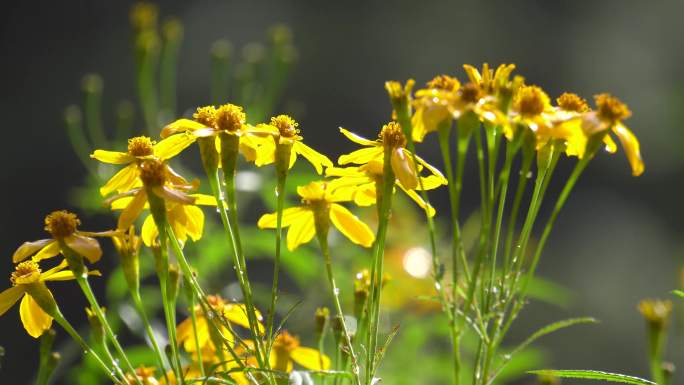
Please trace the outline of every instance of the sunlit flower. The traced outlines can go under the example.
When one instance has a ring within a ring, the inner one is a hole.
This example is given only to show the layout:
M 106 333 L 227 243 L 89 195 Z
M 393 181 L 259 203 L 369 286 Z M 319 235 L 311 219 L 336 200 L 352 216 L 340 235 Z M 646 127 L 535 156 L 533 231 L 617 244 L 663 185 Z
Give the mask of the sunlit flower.
M 182 118 L 175 121 L 164 127 L 160 134 L 162 138 L 170 138 L 179 133 L 188 133 L 191 142 L 199 138 L 214 138 L 216 148 L 220 153 L 221 147 L 219 134 L 227 134 L 239 139 L 239 150 L 248 161 L 255 161 L 257 145 L 252 136 L 265 136 L 278 133 L 275 129 L 267 125 L 260 125 L 255 127 L 246 123 L 246 115 L 241 106 L 230 104 L 226 104 L 216 108 L 212 106 L 199 107 L 193 115 L 194 120 Z
M 73 271 L 63 269 L 67 268 L 67 262 L 63 261 L 57 266 L 42 273 L 37 261 L 29 260 L 20 263 L 15 266 L 15 270 L 11 275 L 10 280 L 13 286 L 0 293 L 0 317 L 20 299 L 22 299 L 20 306 L 20 315 L 22 323 L 28 334 L 35 338 L 41 337 L 42 333 L 51 327 L 53 318 L 50 314 L 56 314 L 57 306 L 51 293 L 44 283 L 50 281 L 60 281 L 74 279 Z M 99 275 L 98 271 L 92 271 L 88 274 Z
M 334 167 L 326 169 L 326 176 L 336 177 L 331 183 L 335 188 L 338 193 L 347 192 L 345 195 L 350 195 L 353 199 L 354 203 L 360 206 L 367 206 L 376 204 L 378 184 L 382 184 L 383 170 L 383 161 L 375 159 L 360 166 L 353 166 L 342 168 Z M 434 216 L 435 212 L 434 208 L 426 203 L 416 191 L 420 191 L 421 185 L 424 190 L 431 190 L 447 183 L 442 177 L 435 175 L 429 175 L 426 177 L 420 177 L 421 181 L 415 189 L 408 189 L 398 180 L 396 180 L 396 186 L 403 191 L 422 208 L 427 211 L 428 215 Z
M 274 132 L 271 136 L 258 139 L 259 145 L 257 152 L 255 163 L 258 166 L 268 165 L 276 162 L 277 158 L 277 150 L 278 146 L 283 145 L 291 146 L 289 161 L 289 169 L 295 164 L 298 154 L 307 159 L 314 167 L 318 174 L 323 173 L 323 167 L 333 167 L 332 162 L 324 155 L 316 151 L 302 142 L 302 138 L 299 134 L 298 123 L 293 119 L 286 115 L 279 115 L 271 118 L 270 124 L 261 124 L 257 126 L 258 129 L 269 130 Z
M 547 119 L 546 123 L 552 123 L 537 126 L 535 133 L 536 143 L 536 148 L 540 149 L 545 146 L 551 141 L 556 140 L 562 141 L 565 145 L 565 153 L 569 156 L 577 156 L 579 152 L 583 152 L 583 148 L 586 144 L 586 137 L 579 126 L 564 124 L 569 120 L 580 117 L 584 113 L 588 112 L 590 109 L 585 99 L 576 94 L 565 92 L 556 99 L 557 106 L 551 108 L 551 111 L 544 112 Z
M 405 147 L 406 143 L 406 139 L 398 123 L 391 122 L 382 127 L 378 140 L 373 141 L 362 137 L 342 128 L 339 129 L 349 140 L 366 147 L 345 155 L 340 156 L 337 163 L 344 165 L 352 163 L 361 165 L 366 164 L 372 161 L 380 162 L 381 165 L 384 160 L 384 153 L 386 149 L 391 152 L 391 167 L 396 177 L 404 188 L 409 190 L 413 190 L 419 187 L 418 173 L 414 165 L 413 156 Z M 420 166 L 424 167 L 446 184 L 446 180 L 440 171 L 416 155 L 416 160 Z
M 439 125 L 445 121 L 452 119 L 452 107 L 457 97 L 457 92 L 460 87 L 460 83 L 456 78 L 446 75 L 441 75 L 434 78 L 426 84 L 426 88 L 417 90 L 415 96 L 413 103 L 415 110 L 412 120 L 412 136 L 415 141 L 421 142 L 427 133 L 437 131 Z
M 183 243 L 189 237 L 195 241 L 201 238 L 203 232 L 204 214 L 196 205 L 216 205 L 215 198 L 201 194 L 189 194 L 192 190 L 196 189 L 196 185 L 189 184 L 169 169 L 164 162 L 154 159 L 148 159 L 141 163 L 140 168 L 141 172 L 140 177 L 144 185 L 113 197 L 107 200 L 113 210 L 122 210 L 117 225 L 119 230 L 127 230 L 147 207 L 149 209 L 148 191 L 164 201 L 166 210 L 167 220 L 173 229 L 176 236 Z M 148 246 L 153 244 L 158 234 L 158 230 L 152 216 L 148 215 L 143 224 L 142 235 L 143 242 Z
M 306 347 L 300 346 L 299 338 L 293 336 L 285 330 L 276 336 L 269 359 L 270 363 L 272 369 L 285 372 L 292 372 L 294 362 L 307 369 L 314 370 L 326 370 L 330 368 L 330 359 L 324 354 L 315 349 Z
M 338 202 L 351 200 L 351 196 L 346 193 L 338 193 L 327 182 L 310 182 L 304 186 L 298 186 L 297 191 L 302 200 L 302 205 L 286 209 L 282 212 L 282 227 L 289 227 L 287 235 L 287 246 L 289 250 L 293 250 L 302 244 L 309 242 L 320 229 L 328 230 L 330 222 L 343 234 L 354 243 L 367 247 L 371 246 L 375 238 L 369 227 Z M 257 224 L 259 228 L 276 228 L 276 213 L 262 215 Z
M 102 150 L 95 150 L 90 156 L 93 158 L 105 163 L 121 165 L 126 164 L 128 165 L 120 170 L 105 183 L 100 189 L 101 195 L 105 196 L 115 191 L 120 193 L 141 185 L 139 178 L 140 173 L 138 165 L 145 159 L 156 158 L 162 160 L 168 160 L 183 151 L 186 147 L 192 143 L 190 135 L 180 135 L 173 137 L 164 139 L 157 143 L 145 136 L 134 137 L 128 140 L 128 145 L 127 152 L 122 152 Z
M 23 243 L 14 253 L 12 259 L 15 264 L 31 256 L 34 261 L 39 261 L 44 259 L 53 257 L 62 253 L 62 243 L 81 256 L 85 257 L 89 262 L 94 263 L 98 261 L 102 255 L 102 251 L 97 240 L 92 237 L 101 236 L 111 236 L 116 233 L 111 231 L 103 232 L 84 232 L 77 229 L 81 223 L 76 214 L 63 210 L 59 211 L 55 211 L 46 216 L 45 221 L 45 230 L 53 237 L 51 238 Z
M 515 95 L 510 113 L 512 123 L 508 128 L 504 127 L 503 134 L 511 141 L 518 129 L 528 129 L 535 133 L 541 131 L 549 130 L 553 125 L 553 109 L 548 96 L 540 87 L 534 86 L 522 86 Z
M 159 383 L 154 375 L 157 368 L 152 367 L 148 367 L 140 366 L 135 370 L 135 374 L 131 373 L 126 373 L 126 378 L 128 382 L 132 384 L 136 382 L 136 378 L 144 385 L 158 385 Z
M 511 82 L 510 76 L 516 66 L 513 64 L 500 64 L 495 71 L 490 68 L 488 63 L 483 63 L 481 73 L 478 69 L 471 65 L 465 64 L 463 67 L 471 83 L 478 85 L 484 94 L 491 96 L 501 96 L 501 92 L 510 92 Z
M 215 295 L 208 295 L 207 300 L 219 321 L 215 322 L 219 328 L 222 338 L 225 338 L 224 342 L 233 345 L 236 338 L 229 329 L 220 323 L 223 321 L 249 329 L 250 326 L 245 305 L 236 303 L 227 303 L 222 297 Z M 201 306 L 197 305 L 195 309 L 197 337 L 203 360 L 210 361 L 216 356 L 216 352 L 223 346 L 216 346 L 212 338 L 212 331 L 208 321 Z M 192 318 L 190 316 L 177 326 L 177 339 L 179 344 L 189 353 L 193 355 L 197 354 L 197 345 L 194 334 L 192 322 Z M 264 330 L 262 323 L 257 323 L 259 331 L 262 334 Z M 263 316 L 257 311 L 256 315 L 258 320 L 262 322 Z

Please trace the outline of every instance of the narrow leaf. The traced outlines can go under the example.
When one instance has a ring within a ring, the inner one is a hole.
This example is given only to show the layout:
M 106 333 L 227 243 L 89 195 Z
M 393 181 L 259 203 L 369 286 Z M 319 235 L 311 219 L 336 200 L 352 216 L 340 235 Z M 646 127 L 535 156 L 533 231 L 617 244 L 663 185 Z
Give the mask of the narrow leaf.
M 637 385 L 657 385 L 654 382 L 637 377 L 626 375 L 590 370 L 536 370 L 528 372 L 532 374 L 552 376 L 564 378 L 589 379 L 599 380 L 622 383 Z
M 684 298 L 684 291 L 680 290 L 673 290 L 672 293 L 680 297 Z

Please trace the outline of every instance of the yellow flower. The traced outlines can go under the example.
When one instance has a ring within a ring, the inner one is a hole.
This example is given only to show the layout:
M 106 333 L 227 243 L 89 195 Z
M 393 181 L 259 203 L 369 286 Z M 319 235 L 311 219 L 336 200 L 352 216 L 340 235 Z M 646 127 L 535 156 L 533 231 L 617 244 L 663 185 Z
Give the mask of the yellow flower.
M 329 183 L 318 181 L 297 188 L 298 193 L 302 199 L 302 205 L 286 209 L 282 212 L 282 227 L 289 227 L 287 235 L 287 246 L 289 250 L 295 250 L 299 245 L 309 242 L 314 236 L 319 227 L 327 230 L 330 222 L 343 234 L 353 242 L 366 247 L 371 247 L 375 237 L 369 227 L 338 202 L 352 200 L 350 195 L 337 193 Z M 276 228 L 276 213 L 264 214 L 257 222 L 258 228 Z
M 263 125 L 256 127 L 246 124 L 246 116 L 242 107 L 232 104 L 226 104 L 216 108 L 212 106 L 199 107 L 193 115 L 194 120 L 182 118 L 175 121 L 164 127 L 160 134 L 162 138 L 170 138 L 179 133 L 187 133 L 191 143 L 199 138 L 215 138 L 215 147 L 220 153 L 221 147 L 219 134 L 228 134 L 239 138 L 239 150 L 248 161 L 255 161 L 257 145 L 252 136 L 264 136 L 277 133 L 273 128 Z
M 373 141 L 362 137 L 342 128 L 339 130 L 350 140 L 366 147 L 345 155 L 341 155 L 337 162 L 341 165 L 352 164 L 366 164 L 372 161 L 376 161 L 383 162 L 385 148 L 391 152 L 391 167 L 396 177 L 404 188 L 410 190 L 414 190 L 419 186 L 418 175 L 413 162 L 413 155 L 405 147 L 406 143 L 406 139 L 398 123 L 391 122 L 383 126 L 378 140 Z M 441 172 L 418 156 L 415 157 L 417 162 L 443 181 L 442 185 L 447 183 Z
M 417 142 L 421 142 L 427 133 L 436 131 L 441 123 L 452 118 L 452 106 L 457 96 L 457 92 L 460 87 L 460 83 L 456 78 L 445 75 L 441 75 L 434 78 L 426 84 L 426 88 L 422 89 L 416 91 L 413 103 L 415 110 L 412 120 L 412 133 L 413 139 Z
M 586 137 L 579 126 L 568 125 L 566 122 L 579 117 L 590 110 L 586 100 L 576 94 L 565 92 L 556 99 L 557 106 L 553 107 L 551 112 L 545 112 L 548 124 L 539 125 L 535 131 L 536 143 L 536 147 L 538 150 L 545 146 L 552 140 L 561 140 L 565 145 L 565 153 L 569 156 L 577 156 L 579 152 L 583 152 L 583 148 L 586 144 Z M 578 150 L 578 146 L 583 147 Z
M 484 63 L 481 72 L 471 65 L 465 64 L 463 67 L 471 83 L 478 85 L 485 94 L 491 96 L 500 96 L 502 92 L 510 92 L 510 88 L 514 82 L 511 82 L 509 78 L 516 66 L 513 64 L 500 64 L 494 72 L 489 66 L 488 63 Z
M 245 305 L 234 303 L 226 303 L 224 299 L 216 295 L 208 295 L 207 300 L 213 309 L 217 314 L 217 316 L 231 324 L 235 324 L 248 329 L 250 327 Z M 210 321 L 207 320 L 201 306 L 197 305 L 194 310 L 196 315 L 196 323 L 198 340 L 203 360 L 207 361 L 211 361 L 215 360 L 217 350 L 223 348 L 215 345 L 212 339 Z M 196 355 L 197 351 L 197 345 L 195 340 L 192 322 L 192 318 L 190 316 L 177 326 L 177 341 L 189 354 Z M 233 344 L 235 338 L 229 328 L 222 325 L 219 328 L 223 337 L 227 339 L 229 344 Z M 263 334 L 264 328 L 262 324 L 258 323 L 259 332 Z M 257 318 L 260 322 L 263 318 L 257 310 Z
M 510 113 L 511 125 L 506 128 L 505 126 L 503 131 L 508 140 L 512 140 L 516 131 L 522 128 L 528 129 L 535 133 L 542 131 L 549 131 L 553 124 L 554 111 L 548 96 L 540 87 L 534 86 L 523 86 L 515 94 L 512 107 Z
M 22 299 L 20 306 L 20 315 L 22 323 L 28 334 L 35 338 L 41 337 L 42 333 L 51 327 L 53 318 L 48 314 L 56 310 L 56 304 L 49 289 L 45 286 L 45 282 L 52 281 L 60 281 L 74 279 L 73 273 L 69 270 L 64 270 L 67 266 L 66 261 L 62 261 L 59 265 L 42 273 L 37 261 L 29 260 L 17 264 L 10 278 L 12 287 L 0 293 L 0 317 L 20 299 Z M 88 274 L 99 275 L 98 271 L 93 271 Z
M 275 338 L 269 359 L 270 363 L 272 369 L 285 372 L 291 372 L 293 369 L 293 363 L 295 362 L 305 368 L 312 370 L 326 370 L 330 368 L 330 359 L 324 354 L 315 349 L 300 346 L 299 338 L 293 336 L 286 331 L 283 331 Z
M 609 94 L 604 94 L 595 95 L 596 111 L 584 111 L 581 115 L 564 123 L 564 129 L 581 133 L 573 138 L 573 142 L 568 144 L 579 158 L 583 158 L 589 138 L 598 134 L 604 134 L 603 139 L 607 150 L 612 153 L 617 150 L 617 146 L 611 137 L 607 134 L 608 129 L 618 137 L 629 161 L 633 175 L 638 176 L 642 174 L 645 168 L 641 155 L 639 142 L 636 137 L 621 121 L 631 116 L 631 111 L 623 102 Z
M 140 185 L 139 174 L 139 167 L 140 162 L 146 159 L 155 158 L 162 160 L 168 160 L 181 152 L 192 143 L 192 137 L 188 135 L 181 135 L 165 139 L 157 143 L 153 141 L 148 137 L 144 136 L 135 137 L 128 140 L 128 147 L 127 152 L 122 152 L 102 150 L 96 150 L 89 156 L 102 162 L 112 164 L 127 164 L 127 166 L 120 170 L 105 183 L 100 189 L 101 195 L 105 196 L 115 191 L 120 193 L 131 189 Z
M 187 184 L 183 178 L 174 173 L 164 162 L 154 159 L 149 159 L 142 162 L 140 166 L 140 177 L 144 185 L 115 196 L 107 200 L 112 210 L 122 210 L 117 225 L 118 229 L 124 231 L 128 229 L 140 215 L 144 209 L 149 208 L 148 191 L 154 194 L 165 202 L 168 222 L 174 230 L 176 236 L 183 244 L 189 237 L 195 241 L 201 238 L 203 232 L 204 214 L 196 205 L 216 205 L 215 198 L 201 194 L 188 194 L 195 189 L 196 185 Z M 153 244 L 155 239 L 158 235 L 158 230 L 151 215 L 149 215 L 143 224 L 142 235 L 143 242 L 149 246 Z
M 60 242 L 61 241 L 67 246 L 79 255 L 85 257 L 89 262 L 94 263 L 98 261 L 102 255 L 102 251 L 97 240 L 92 237 L 97 236 L 111 236 L 116 233 L 111 231 L 103 232 L 82 232 L 77 229 L 81 222 L 76 215 L 67 211 L 62 210 L 60 211 L 55 211 L 46 216 L 45 221 L 45 230 L 53 237 L 51 238 L 23 243 L 14 253 L 12 258 L 14 263 L 18 263 L 31 256 L 34 261 L 38 261 L 58 255 L 62 252 Z
M 333 167 L 326 169 L 326 176 L 337 177 L 330 182 L 338 193 L 342 194 L 343 192 L 352 197 L 354 203 L 360 206 L 367 206 L 376 204 L 377 198 L 377 194 L 378 182 L 382 183 L 383 171 L 383 161 L 375 159 L 360 166 L 353 166 L 342 168 Z M 426 210 L 429 216 L 434 216 L 435 212 L 434 208 L 426 203 L 415 190 L 420 190 L 421 184 L 424 190 L 431 190 L 447 183 L 442 177 L 435 175 L 430 175 L 426 177 L 421 177 L 421 183 L 414 189 L 406 189 L 398 179 L 395 184 L 423 209 Z
M 141 366 L 136 369 L 134 374 L 132 373 L 126 373 L 126 380 L 131 384 L 135 383 L 137 378 L 143 385 L 158 385 L 159 383 L 154 375 L 156 368 L 152 367 L 147 367 Z
M 268 137 L 258 138 L 259 145 L 257 151 L 255 163 L 258 167 L 276 162 L 277 152 L 278 145 L 287 145 L 291 146 L 289 162 L 289 169 L 295 164 L 298 154 L 307 159 L 314 167 L 318 174 L 323 173 L 323 167 L 333 167 L 332 162 L 324 155 L 316 151 L 302 142 L 303 138 L 299 135 L 298 123 L 293 119 L 286 115 L 280 115 L 271 118 L 270 124 L 261 124 L 256 127 L 266 131 L 270 130 L 274 133 Z

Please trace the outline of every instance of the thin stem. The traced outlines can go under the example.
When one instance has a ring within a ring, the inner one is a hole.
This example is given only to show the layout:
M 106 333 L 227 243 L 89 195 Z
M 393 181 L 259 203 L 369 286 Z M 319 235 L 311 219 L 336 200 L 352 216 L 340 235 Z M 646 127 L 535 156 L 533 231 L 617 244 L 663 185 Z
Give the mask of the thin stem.
M 278 173 L 278 177 L 276 191 L 276 237 L 274 263 L 274 268 L 271 292 L 271 300 L 267 322 L 267 332 L 268 350 L 270 353 L 270 347 L 273 336 L 273 330 L 277 299 L 278 295 L 278 287 L 282 241 L 282 216 L 284 208 L 285 198 L 285 191 L 287 172 L 282 173 Z
M 81 337 L 71 324 L 67 321 L 59 310 L 57 310 L 56 314 L 51 314 L 55 321 L 61 325 L 65 330 L 82 348 L 85 354 L 89 354 L 93 357 L 109 378 L 112 381 L 117 384 L 122 384 L 122 382 L 114 376 L 114 369 L 109 368 L 102 359 Z
M 357 358 L 345 320 L 339 297 L 339 289 L 336 284 L 333 271 L 332 262 L 327 240 L 327 232 L 321 231 L 317 231 L 317 236 L 325 262 L 328 281 L 331 290 L 331 294 L 338 318 L 340 316 L 340 323 L 342 327 L 343 337 L 352 362 L 352 371 L 354 375 L 354 383 L 358 385 L 361 384 L 359 367 Z
M 145 311 L 140 294 L 138 290 L 131 290 L 131 295 L 136 309 L 145 327 L 146 332 L 148 337 L 149 338 L 156 356 L 159 366 L 162 371 L 167 384 L 169 383 L 164 357 L 162 352 L 156 339 L 155 335 Z
M 514 199 L 508 223 L 505 245 L 503 269 L 503 275 L 505 278 L 510 261 L 514 234 L 519 210 L 529 178 L 528 175 L 529 175 L 534 157 L 534 152 L 530 150 L 524 149 L 523 152 L 521 170 L 518 178 L 518 182 Z
M 189 302 L 191 322 L 193 330 L 193 336 L 195 344 L 197 357 L 198 366 L 200 367 L 200 372 L 203 378 L 205 375 L 205 371 L 202 356 L 202 348 L 200 344 L 199 337 L 197 329 L 197 319 L 195 309 L 195 297 L 196 295 L 193 290 L 186 290 L 188 302 Z M 186 278 L 186 285 L 191 285 L 188 278 Z

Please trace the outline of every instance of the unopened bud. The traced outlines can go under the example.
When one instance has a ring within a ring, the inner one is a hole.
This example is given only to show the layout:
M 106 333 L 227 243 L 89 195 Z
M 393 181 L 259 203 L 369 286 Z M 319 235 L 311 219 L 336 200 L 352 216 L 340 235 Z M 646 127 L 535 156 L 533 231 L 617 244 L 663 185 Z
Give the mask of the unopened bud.
M 326 307 L 316 308 L 315 315 L 315 327 L 316 335 L 319 336 L 323 334 L 326 328 L 328 322 L 330 310 Z
M 105 331 L 104 326 L 96 313 L 95 309 L 89 307 L 85 309 L 87 316 L 88 322 L 90 326 L 92 338 L 99 343 L 104 344 L 105 340 Z M 101 309 L 104 314 L 105 308 L 103 306 Z

